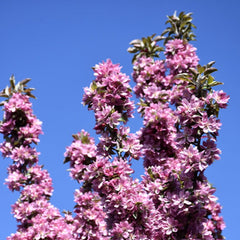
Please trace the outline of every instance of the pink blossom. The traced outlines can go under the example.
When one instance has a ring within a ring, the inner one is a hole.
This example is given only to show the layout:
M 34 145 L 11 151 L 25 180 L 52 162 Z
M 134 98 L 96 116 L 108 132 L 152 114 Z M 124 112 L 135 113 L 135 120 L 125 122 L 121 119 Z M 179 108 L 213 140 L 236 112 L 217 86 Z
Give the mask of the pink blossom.
M 180 39 L 175 39 L 167 42 L 165 51 L 166 61 L 167 67 L 170 68 L 171 73 L 175 73 L 173 74 L 184 72 L 188 70 L 190 68 L 195 68 L 198 64 L 199 59 L 196 54 L 196 48 L 194 47 L 190 44 Z
M 212 103 L 216 102 L 220 108 L 226 108 L 227 106 L 227 104 L 230 98 L 226 93 L 221 90 L 219 91 L 214 91 L 208 95 L 206 100 L 208 104 L 214 104 Z M 215 102 L 212 102 L 213 101 Z
M 206 112 L 204 112 L 202 117 L 201 120 L 199 119 L 197 124 L 192 127 L 198 127 L 202 129 L 204 133 L 214 133 L 218 134 L 217 133 L 220 128 L 221 124 L 219 120 L 215 118 L 212 114 L 210 117 L 208 117 Z

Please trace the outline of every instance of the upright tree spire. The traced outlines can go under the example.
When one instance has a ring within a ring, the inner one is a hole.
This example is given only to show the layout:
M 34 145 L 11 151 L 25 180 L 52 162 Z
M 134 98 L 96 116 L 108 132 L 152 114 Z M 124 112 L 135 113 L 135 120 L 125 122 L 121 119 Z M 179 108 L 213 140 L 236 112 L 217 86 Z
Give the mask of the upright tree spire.
M 41 123 L 32 112 L 32 105 L 29 100 L 29 97 L 34 97 L 30 92 L 34 89 L 25 87 L 31 79 L 26 79 L 16 84 L 13 75 L 10 79 L 10 87 L 6 87 L 1 93 L 1 96 L 7 98 L 3 103 L 4 107 L 4 118 L 0 127 L 0 131 L 3 135 L 5 140 L 1 145 L 0 150 L 4 157 L 9 157 L 14 161 L 8 168 L 8 177 L 6 180 L 6 184 L 11 191 L 20 191 L 20 195 L 18 200 L 12 207 L 12 211 L 19 224 L 16 233 L 11 235 L 6 239 L 11 240 L 54 239 L 72 239 L 72 228 L 60 214 L 59 210 L 54 207 L 49 201 L 53 191 L 52 182 L 48 172 L 41 167 L 38 163 L 38 153 L 34 145 L 39 142 L 39 136 L 42 132 Z

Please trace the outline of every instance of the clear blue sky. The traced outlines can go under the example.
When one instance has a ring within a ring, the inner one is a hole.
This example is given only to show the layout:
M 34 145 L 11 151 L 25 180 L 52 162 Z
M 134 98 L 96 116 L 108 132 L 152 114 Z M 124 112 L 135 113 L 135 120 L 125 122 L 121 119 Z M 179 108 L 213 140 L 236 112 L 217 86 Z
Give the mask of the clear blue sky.
M 11 74 L 15 74 L 17 81 L 28 77 L 33 78 L 30 85 L 36 89 L 35 94 L 38 99 L 33 101 L 34 112 L 43 123 L 44 134 L 37 149 L 41 152 L 40 162 L 50 172 L 54 186 L 54 194 L 52 198 L 52 203 L 61 210 L 73 210 L 73 191 L 79 186 L 69 176 L 67 171 L 68 165 L 63 163 L 65 149 L 72 141 L 72 134 L 85 129 L 95 136 L 92 130 L 94 123 L 93 114 L 81 105 L 83 87 L 88 86 L 93 79 L 91 67 L 103 60 L 111 58 L 114 63 L 120 63 L 123 67 L 123 72 L 131 75 L 131 57 L 126 50 L 131 40 L 156 33 L 161 33 L 165 27 L 166 15 L 171 15 L 175 10 L 194 13 L 194 23 L 197 27 L 196 33 L 197 41 L 192 43 L 197 47 L 201 65 L 216 60 L 216 66 L 219 70 L 215 75 L 217 81 L 224 82 L 222 89 L 231 95 L 229 108 L 221 112 L 220 117 L 223 124 L 217 145 L 222 149 L 222 159 L 214 163 L 207 172 L 210 181 L 217 189 L 216 195 L 223 206 L 223 214 L 227 227 L 224 233 L 226 239 L 239 240 L 240 193 L 239 188 L 240 183 L 239 178 L 240 159 L 239 154 L 239 93 L 240 89 L 239 74 L 240 53 L 239 42 L 240 37 L 239 16 L 240 2 L 236 0 L 221 1 L 215 0 L 208 1 L 178 0 L 169 1 L 157 0 L 123 0 L 119 1 L 79 0 L 40 0 L 31 1 L 21 0 L 0 0 L 0 89 L 5 87 Z M 10 213 L 12 204 L 17 200 L 18 194 L 11 193 L 3 183 L 6 176 L 6 169 L 10 161 L 0 158 L 0 240 L 4 239 L 16 230 L 16 221 Z M 137 167 L 136 177 L 142 172 L 141 167 Z

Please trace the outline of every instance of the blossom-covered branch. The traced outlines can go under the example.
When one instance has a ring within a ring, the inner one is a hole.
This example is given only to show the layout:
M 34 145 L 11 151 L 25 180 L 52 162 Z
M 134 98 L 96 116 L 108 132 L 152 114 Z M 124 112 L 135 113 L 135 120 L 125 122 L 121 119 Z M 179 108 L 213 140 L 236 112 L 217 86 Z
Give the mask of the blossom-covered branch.
M 14 216 L 20 224 L 16 233 L 11 235 L 7 240 L 32 239 L 48 239 L 127 240 L 131 239 L 140 240 L 157 240 L 202 239 L 206 240 L 223 239 L 222 232 L 225 226 L 221 213 L 221 207 L 215 194 L 215 189 L 209 182 L 205 174 L 207 167 L 220 158 L 221 151 L 217 147 L 216 143 L 221 125 L 219 118 L 220 109 L 226 108 L 230 97 L 221 90 L 214 90 L 213 87 L 220 84 L 212 75 L 216 70 L 213 61 L 201 67 L 195 48 L 189 41 L 196 39 L 192 31 L 192 13 L 168 16 L 169 27 L 160 35 L 153 35 L 145 38 L 133 40 L 129 52 L 133 53 L 133 79 L 136 84 L 132 90 L 129 83 L 131 79 L 121 71 L 121 67 L 109 59 L 93 67 L 95 79 L 84 91 L 83 104 L 94 112 L 95 120 L 94 130 L 100 135 L 97 143 L 85 129 L 73 135 L 73 141 L 66 149 L 64 163 L 70 163 L 70 176 L 80 184 L 74 195 L 75 204 L 73 214 L 65 211 L 65 217 L 49 202 L 52 192 L 52 181 L 47 171 L 39 164 L 38 153 L 34 146 L 39 142 L 39 136 L 42 132 L 41 123 L 33 113 L 29 98 L 34 97 L 27 85 L 29 78 L 16 84 L 14 78 L 10 78 L 10 87 L 5 88 L 0 94 L 7 99 L 2 102 L 5 117 L 1 123 L 0 130 L 4 137 L 0 149 L 4 157 L 10 157 L 14 162 L 8 169 L 8 176 L 6 183 L 11 191 L 20 191 L 20 197 L 12 207 Z M 131 99 L 133 91 L 139 100 L 138 110 L 143 120 L 143 126 L 137 133 L 131 133 L 128 120 L 133 117 L 134 103 Z M 133 178 L 132 162 L 142 158 L 145 172 L 141 180 Z
M 41 167 L 38 163 L 38 153 L 34 145 L 39 142 L 39 134 L 42 134 L 41 123 L 34 115 L 32 109 L 32 105 L 29 100 L 30 93 L 32 89 L 25 88 L 28 81 L 23 81 L 15 85 L 15 80 L 13 76 L 10 78 L 11 86 L 2 91 L 1 95 L 7 98 L 4 102 L 4 117 L 0 127 L 0 131 L 3 135 L 5 140 L 1 145 L 0 149 L 4 157 L 12 158 L 13 162 L 8 168 L 8 177 L 6 183 L 11 191 L 20 191 L 20 196 L 16 203 L 12 206 L 12 212 L 19 223 L 17 232 L 6 239 L 13 240 L 52 239 L 72 239 L 71 225 L 68 225 L 66 220 L 60 214 L 59 210 L 54 207 L 49 201 L 53 191 L 52 182 L 48 172 Z

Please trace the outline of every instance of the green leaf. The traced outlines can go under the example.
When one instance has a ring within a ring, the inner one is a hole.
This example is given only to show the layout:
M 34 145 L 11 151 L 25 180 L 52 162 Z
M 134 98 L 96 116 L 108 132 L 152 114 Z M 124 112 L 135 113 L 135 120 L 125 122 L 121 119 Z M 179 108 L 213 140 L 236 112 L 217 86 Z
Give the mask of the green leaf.
M 73 134 L 72 137 L 76 140 L 80 140 L 80 138 L 78 134 Z
M 207 75 L 212 73 L 218 70 L 215 68 L 211 68 L 213 67 L 209 68 L 204 71 L 204 75 Z
M 118 121 L 123 122 L 125 123 L 126 121 L 127 120 L 123 117 L 122 117 L 118 119 Z
M 7 86 L 5 89 L 5 93 L 9 98 L 10 92 L 10 88 Z
M 140 50 L 134 47 L 130 47 L 126 50 L 130 53 L 135 53 L 139 51 Z
M 190 77 L 187 73 L 181 73 L 183 74 L 179 74 L 174 77 L 174 79 L 177 79 L 189 82 L 193 84 L 195 84 L 195 83 Z
M 206 68 L 207 67 L 199 65 L 198 64 L 197 69 L 200 74 L 204 72 Z
M 90 84 L 90 88 L 94 91 L 97 89 L 97 85 L 95 81 L 92 81 L 91 86 Z
M 189 68 L 189 70 L 192 74 L 196 76 L 197 74 L 198 76 L 198 71 L 197 70 L 193 68 Z
M 33 94 L 29 93 L 26 93 L 26 95 L 32 98 L 36 99 L 36 98 Z
M 141 40 L 140 39 L 136 39 L 134 40 L 133 40 L 129 43 L 130 45 L 141 44 Z
M 207 68 L 213 67 L 211 66 L 216 63 L 215 62 L 215 61 L 212 61 L 207 64 Z
M 151 168 L 148 168 L 147 171 L 149 175 L 152 180 L 155 180 L 155 178 Z
M 212 86 L 223 85 L 223 83 L 222 82 L 214 81 L 210 83 L 209 86 L 214 87 Z
M 29 93 L 34 90 L 36 89 L 33 88 L 26 88 L 28 89 L 24 89 L 25 94 L 26 93 Z
M 160 36 L 156 36 L 154 39 L 154 41 L 158 42 L 159 41 L 164 40 L 166 38 L 164 36 L 158 35 Z
M 5 88 L 0 94 L 0 97 L 3 97 L 8 98 L 8 96 L 5 92 Z
M 207 78 L 202 76 L 200 76 L 198 80 L 198 83 L 199 81 L 202 86 L 207 80 Z
M 27 78 L 21 81 L 20 80 L 20 84 L 25 85 L 31 80 L 31 78 Z
M 71 160 L 70 157 L 66 157 L 64 160 L 63 164 L 64 162 L 64 164 L 70 161 Z
M 84 144 L 89 144 L 90 142 L 90 140 L 88 136 L 84 135 L 81 133 L 81 142 Z
M 15 89 L 15 78 L 13 74 L 10 78 L 10 84 L 12 89 Z

